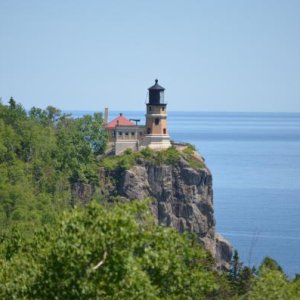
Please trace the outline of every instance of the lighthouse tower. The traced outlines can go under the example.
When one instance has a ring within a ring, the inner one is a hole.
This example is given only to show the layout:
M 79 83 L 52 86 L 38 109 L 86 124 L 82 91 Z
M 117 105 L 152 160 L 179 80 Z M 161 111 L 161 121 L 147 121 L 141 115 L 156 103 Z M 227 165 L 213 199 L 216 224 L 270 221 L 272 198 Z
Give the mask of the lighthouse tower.
M 146 131 L 144 141 L 144 145 L 149 147 L 153 149 L 165 149 L 171 146 L 170 139 L 168 132 L 167 123 L 167 114 L 166 110 L 167 104 L 164 100 L 164 93 L 165 89 L 158 84 L 158 80 L 156 78 L 155 84 L 148 89 L 149 93 L 148 102 L 146 105 L 147 110 L 146 113 Z

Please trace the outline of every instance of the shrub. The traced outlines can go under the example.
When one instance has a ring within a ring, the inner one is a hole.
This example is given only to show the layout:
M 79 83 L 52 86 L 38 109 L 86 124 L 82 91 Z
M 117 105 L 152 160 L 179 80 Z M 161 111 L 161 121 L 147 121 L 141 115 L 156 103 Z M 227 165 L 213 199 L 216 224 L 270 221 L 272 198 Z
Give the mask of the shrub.
M 171 147 L 164 151 L 165 155 L 165 160 L 163 161 L 167 164 L 172 165 L 176 164 L 179 160 L 180 158 L 180 154 L 178 150 L 174 147 Z
M 148 147 L 147 147 L 143 149 L 139 152 L 141 153 L 143 157 L 148 158 L 153 158 L 155 156 L 155 152 L 151 149 Z
M 136 158 L 138 157 L 138 153 L 134 152 L 130 149 L 126 149 L 122 155 L 114 156 L 108 156 L 103 158 L 100 162 L 100 166 L 105 168 L 106 170 L 110 171 L 114 171 L 118 170 L 121 171 L 129 169 L 136 163 Z
M 199 159 L 195 154 L 196 149 L 194 145 L 189 144 L 183 151 L 184 156 L 186 160 L 187 160 L 191 168 L 195 169 L 196 170 L 204 169 L 205 165 L 202 160 Z
M 191 144 L 187 144 L 189 145 L 183 150 L 183 154 L 184 152 L 185 154 L 190 155 L 194 154 L 194 153 L 196 150 L 195 146 Z

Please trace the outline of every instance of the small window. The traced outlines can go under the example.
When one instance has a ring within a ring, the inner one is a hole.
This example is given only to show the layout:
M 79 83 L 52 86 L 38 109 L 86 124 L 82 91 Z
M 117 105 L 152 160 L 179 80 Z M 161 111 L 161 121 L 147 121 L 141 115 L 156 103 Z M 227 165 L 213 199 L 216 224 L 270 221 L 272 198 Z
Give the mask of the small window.
M 143 134 L 143 132 L 140 132 L 140 136 L 144 135 Z
M 122 132 L 119 132 L 119 135 L 122 136 Z
M 130 134 L 127 132 L 125 132 L 125 135 L 128 136 Z
M 149 111 L 151 111 L 151 106 L 149 106 Z
M 163 134 L 166 134 L 166 128 L 163 129 Z
M 162 111 L 166 110 L 165 109 L 164 105 L 162 108 Z
M 131 135 L 134 136 L 135 134 L 135 132 L 131 132 Z
M 158 125 L 159 123 L 159 118 L 155 118 L 155 125 Z
M 147 128 L 147 134 L 150 134 L 151 133 L 151 129 L 149 128 Z

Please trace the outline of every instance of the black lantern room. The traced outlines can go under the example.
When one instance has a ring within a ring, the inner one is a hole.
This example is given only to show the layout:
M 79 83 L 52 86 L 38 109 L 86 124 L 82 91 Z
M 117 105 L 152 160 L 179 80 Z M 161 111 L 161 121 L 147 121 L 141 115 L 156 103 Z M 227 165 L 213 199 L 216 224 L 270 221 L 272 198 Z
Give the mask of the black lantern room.
M 148 89 L 149 91 L 149 104 L 154 105 L 164 104 L 164 92 L 165 88 L 164 88 L 158 84 L 158 80 L 156 78 L 155 83 L 155 84 Z

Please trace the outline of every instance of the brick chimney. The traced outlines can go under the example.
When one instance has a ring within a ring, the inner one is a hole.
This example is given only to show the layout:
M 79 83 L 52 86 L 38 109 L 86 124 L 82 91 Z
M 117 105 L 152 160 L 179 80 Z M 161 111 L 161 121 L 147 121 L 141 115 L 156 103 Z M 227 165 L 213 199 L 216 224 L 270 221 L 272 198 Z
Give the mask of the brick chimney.
M 108 116 L 109 112 L 107 107 L 105 108 L 104 117 L 104 125 L 107 125 L 108 121 Z

